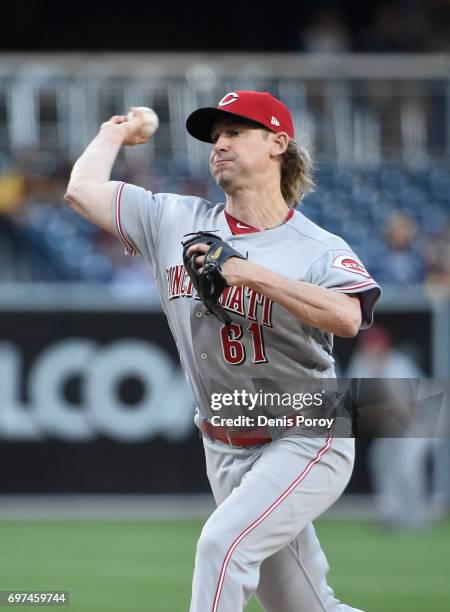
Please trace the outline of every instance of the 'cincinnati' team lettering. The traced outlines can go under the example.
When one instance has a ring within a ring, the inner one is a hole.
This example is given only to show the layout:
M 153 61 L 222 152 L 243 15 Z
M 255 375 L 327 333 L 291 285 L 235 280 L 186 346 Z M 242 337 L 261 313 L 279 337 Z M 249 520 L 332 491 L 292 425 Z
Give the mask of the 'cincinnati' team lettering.
M 240 286 L 226 287 L 220 298 L 219 302 L 226 310 L 245 317 L 253 321 L 257 321 L 266 326 L 272 327 L 272 309 L 273 301 L 258 293 L 252 289 Z M 180 298 L 190 298 L 199 299 L 194 290 L 192 281 L 186 271 L 183 264 L 179 264 L 166 269 L 166 275 L 169 300 Z

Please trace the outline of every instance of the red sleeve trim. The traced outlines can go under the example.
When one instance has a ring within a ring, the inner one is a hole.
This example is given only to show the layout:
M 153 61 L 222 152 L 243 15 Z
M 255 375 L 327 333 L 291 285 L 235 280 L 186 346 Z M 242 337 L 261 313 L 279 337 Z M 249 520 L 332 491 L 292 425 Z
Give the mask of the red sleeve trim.
M 132 256 L 136 256 L 136 251 L 129 242 L 126 238 L 122 228 L 120 214 L 121 202 L 122 194 L 124 187 L 126 183 L 125 182 L 121 182 L 117 191 L 116 196 L 116 221 L 119 234 L 120 237 L 127 250 Z
M 376 285 L 376 282 L 372 279 L 359 283 L 349 285 L 330 288 L 331 291 L 340 292 L 350 291 L 355 289 L 359 289 L 368 286 L 372 285 Z

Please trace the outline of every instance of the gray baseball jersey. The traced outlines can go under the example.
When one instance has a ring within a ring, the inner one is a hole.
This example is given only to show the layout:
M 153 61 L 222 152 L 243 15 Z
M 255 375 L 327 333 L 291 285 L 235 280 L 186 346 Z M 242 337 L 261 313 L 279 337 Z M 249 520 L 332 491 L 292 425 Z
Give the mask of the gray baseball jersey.
M 278 304 L 248 288 L 238 287 L 226 288 L 220 300 L 233 319 L 228 327 L 210 314 L 195 294 L 182 262 L 182 238 L 188 232 L 213 231 L 250 260 L 285 276 L 336 291 L 360 295 L 363 318 L 362 328 L 371 325 L 374 306 L 381 290 L 345 242 L 317 226 L 298 211 L 291 211 L 283 224 L 265 231 L 257 231 L 228 216 L 224 204 L 214 205 L 202 199 L 171 194 L 154 194 L 132 185 L 118 183 L 113 213 L 115 230 L 129 255 L 139 253 L 149 262 L 155 276 L 163 307 L 178 348 L 182 365 L 191 383 L 200 411 L 196 420 L 213 417 L 211 394 L 236 389 L 254 391 L 267 384 L 284 389 L 302 379 L 320 383 L 333 377 L 332 334 L 304 324 Z M 335 436 L 330 430 L 326 438 L 298 436 L 292 427 L 284 437 L 275 435 L 271 444 L 234 447 L 204 438 L 207 472 L 218 507 L 205 524 L 198 542 L 190 608 L 191 612 L 236 612 L 243 609 L 254 592 L 266 611 L 357 612 L 355 608 L 340 603 L 326 581 L 328 565 L 311 523 L 341 495 L 351 475 L 354 455 L 354 439 Z
M 250 260 L 285 276 L 336 291 L 360 296 L 364 329 L 371 324 L 374 306 L 381 293 L 380 288 L 345 241 L 319 227 L 297 210 L 291 212 L 287 221 L 269 230 L 234 234 L 223 204 L 216 205 L 197 197 L 161 193 L 155 194 L 133 185 L 118 182 L 113 213 L 115 229 L 127 252 L 132 255 L 141 254 L 149 263 L 156 279 L 163 309 L 176 342 L 182 365 L 191 383 L 201 414 L 205 417 L 211 417 L 211 394 L 237 387 L 255 392 L 263 380 L 281 381 L 285 384 L 303 379 L 334 378 L 333 334 L 302 323 L 284 308 L 252 290 L 244 287 L 230 287 L 223 292 L 221 302 L 232 318 L 232 323 L 228 328 L 212 315 L 206 317 L 206 308 L 196 296 L 182 262 L 182 239 L 185 234 L 202 230 L 215 232 Z

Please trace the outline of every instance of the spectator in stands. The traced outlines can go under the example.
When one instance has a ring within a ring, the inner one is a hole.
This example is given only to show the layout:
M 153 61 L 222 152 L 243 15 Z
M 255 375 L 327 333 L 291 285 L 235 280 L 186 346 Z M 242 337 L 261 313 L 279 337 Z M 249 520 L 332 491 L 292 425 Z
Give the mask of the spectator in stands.
M 381 3 L 376 7 L 373 21 L 370 26 L 361 30 L 358 43 L 358 47 L 364 51 L 373 52 L 418 52 L 426 50 L 427 23 L 425 11 L 422 3 L 390 2 L 392 3 Z
M 348 367 L 347 375 L 351 378 L 420 378 L 425 375 L 411 356 L 395 348 L 393 341 L 388 331 L 382 325 L 373 325 L 371 329 L 364 332 L 358 336 L 359 340 L 358 348 L 355 352 Z
M 426 282 L 441 288 L 450 295 L 450 221 L 448 224 L 443 228 L 439 234 L 430 236 L 426 241 L 424 248 L 424 252 L 427 272 Z
M 330 8 L 324 8 L 319 11 L 310 25 L 302 28 L 300 35 L 300 44 L 301 50 L 311 53 L 330 53 L 328 54 L 348 52 L 350 49 L 350 40 L 348 30 L 346 25 L 342 20 L 338 13 Z
M 403 285 L 409 285 L 421 283 L 424 279 L 424 264 L 423 257 L 415 241 L 417 234 L 417 226 L 415 222 L 411 217 L 404 213 L 396 213 L 389 220 L 385 230 L 385 236 L 387 247 L 386 255 L 380 257 L 373 271 L 375 277 L 383 283 L 393 283 Z
M 14 169 L 10 168 L 0 172 L 0 215 L 11 213 L 19 207 L 22 201 L 24 193 L 24 183 L 23 176 Z

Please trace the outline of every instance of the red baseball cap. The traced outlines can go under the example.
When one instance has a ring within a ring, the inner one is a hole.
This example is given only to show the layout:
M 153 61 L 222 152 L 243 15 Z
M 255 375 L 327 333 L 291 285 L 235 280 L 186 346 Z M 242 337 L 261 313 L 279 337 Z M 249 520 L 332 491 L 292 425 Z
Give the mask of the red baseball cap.
M 248 119 L 260 124 L 267 129 L 275 133 L 286 132 L 290 138 L 294 139 L 294 130 L 292 118 L 289 109 L 280 101 L 267 92 L 247 91 L 239 90 L 228 93 L 221 99 L 216 107 L 204 107 L 193 112 L 188 118 L 186 124 L 187 131 L 198 140 L 205 142 L 212 143 L 211 133 L 214 122 L 220 117 L 225 117 L 233 116 Z

